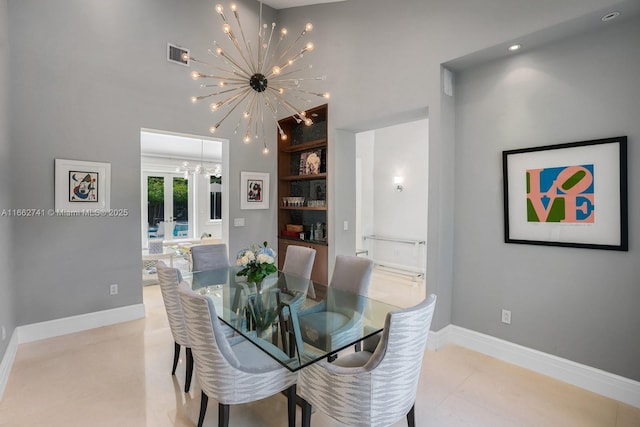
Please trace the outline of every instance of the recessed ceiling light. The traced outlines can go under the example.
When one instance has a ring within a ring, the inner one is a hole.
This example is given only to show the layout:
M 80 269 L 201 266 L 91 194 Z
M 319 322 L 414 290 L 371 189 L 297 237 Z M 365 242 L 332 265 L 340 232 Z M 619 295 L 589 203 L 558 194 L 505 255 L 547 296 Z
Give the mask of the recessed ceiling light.
M 519 44 L 514 44 L 508 47 L 509 52 L 510 51 L 515 51 L 519 50 L 522 46 Z
M 605 15 L 600 19 L 604 22 L 606 22 L 612 20 L 616 18 L 620 15 L 620 12 L 612 12 Z

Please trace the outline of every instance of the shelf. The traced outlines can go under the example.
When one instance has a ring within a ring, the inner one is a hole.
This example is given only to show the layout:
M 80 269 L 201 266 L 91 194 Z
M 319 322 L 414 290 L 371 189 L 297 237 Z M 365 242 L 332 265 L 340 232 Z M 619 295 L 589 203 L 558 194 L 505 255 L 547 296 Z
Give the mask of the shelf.
M 322 148 L 326 147 L 327 143 L 327 139 L 325 138 L 307 142 L 300 144 L 294 145 L 284 148 L 280 150 L 281 152 L 290 153 L 306 151 L 316 148 Z
M 313 118 L 314 123 L 308 128 L 293 116 L 277 121 L 288 138 L 284 139 L 279 135 L 277 136 L 278 146 L 277 185 L 278 189 L 277 220 L 278 252 L 283 255 L 278 258 L 278 267 L 283 268 L 284 256 L 289 246 L 300 246 L 313 248 L 316 252 L 314 264 L 311 273 L 311 279 L 317 284 L 328 285 L 328 259 L 329 245 L 327 240 L 319 240 L 299 239 L 300 233 L 280 234 L 290 224 L 302 226 L 305 231 L 303 236 L 311 236 L 311 227 L 316 227 L 318 223 L 324 224 L 323 237 L 329 228 L 329 209 L 326 204 L 328 187 L 328 154 L 329 150 L 327 121 L 328 113 L 327 104 L 306 110 L 306 115 Z M 325 206 L 296 206 L 288 205 L 283 202 L 288 197 L 300 197 L 307 201 L 314 200 L 325 200 Z M 311 170 L 305 162 L 312 153 L 320 157 L 320 163 L 313 170 L 323 172 L 315 174 L 303 174 Z
M 281 206 L 278 208 L 288 210 L 296 210 L 315 211 L 325 211 L 327 210 L 327 206 L 312 207 L 304 206 Z
M 282 176 L 278 178 L 282 181 L 296 181 L 311 180 L 326 179 L 327 175 L 326 173 L 318 173 L 320 174 L 298 175 Z
M 287 237 L 285 236 L 278 236 L 278 239 L 291 242 L 298 244 L 313 244 L 317 245 L 326 246 L 328 245 L 326 241 L 306 240 L 299 239 Z

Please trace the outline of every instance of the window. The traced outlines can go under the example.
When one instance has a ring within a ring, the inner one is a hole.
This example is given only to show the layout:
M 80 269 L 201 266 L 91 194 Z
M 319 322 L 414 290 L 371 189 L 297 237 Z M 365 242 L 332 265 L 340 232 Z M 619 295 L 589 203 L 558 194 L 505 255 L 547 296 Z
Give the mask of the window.
M 222 219 L 222 182 L 221 177 L 211 176 L 209 184 L 210 186 L 210 220 L 218 220 Z

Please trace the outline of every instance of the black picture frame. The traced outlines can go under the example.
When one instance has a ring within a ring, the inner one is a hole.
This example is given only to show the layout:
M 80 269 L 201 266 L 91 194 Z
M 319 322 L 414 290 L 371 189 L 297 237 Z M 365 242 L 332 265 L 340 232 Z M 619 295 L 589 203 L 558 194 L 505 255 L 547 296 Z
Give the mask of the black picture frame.
M 627 136 L 608 138 L 502 151 L 503 169 L 504 241 L 508 243 L 554 246 L 578 248 L 628 251 Z

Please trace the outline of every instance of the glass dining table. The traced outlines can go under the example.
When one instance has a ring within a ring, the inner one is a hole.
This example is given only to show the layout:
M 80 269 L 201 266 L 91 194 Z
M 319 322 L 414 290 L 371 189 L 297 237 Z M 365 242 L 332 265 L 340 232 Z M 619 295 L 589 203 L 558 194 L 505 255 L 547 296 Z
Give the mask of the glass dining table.
M 184 273 L 182 278 L 189 283 L 194 291 L 211 299 L 219 319 L 289 370 L 296 371 L 324 358 L 330 359 L 343 349 L 356 345 L 363 340 L 382 331 L 387 313 L 398 309 L 398 307 L 366 297 L 328 287 L 325 295 L 320 302 L 307 297 L 307 291 L 312 284 L 311 280 L 280 271 L 265 278 L 259 289 L 253 284 L 247 282 L 246 277 L 236 275 L 240 267 L 232 266 L 219 269 Z M 330 334 L 339 329 L 341 334 Z

